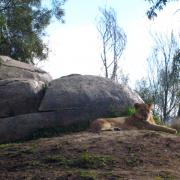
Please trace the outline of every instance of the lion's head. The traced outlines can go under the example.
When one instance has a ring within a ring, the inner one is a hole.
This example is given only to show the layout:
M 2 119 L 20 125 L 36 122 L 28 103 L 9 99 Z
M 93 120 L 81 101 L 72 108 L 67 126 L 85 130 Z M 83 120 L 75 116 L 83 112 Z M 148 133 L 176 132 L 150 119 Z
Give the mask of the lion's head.
M 135 115 L 139 120 L 148 121 L 149 121 L 149 119 L 151 118 L 151 114 L 152 106 L 154 106 L 150 103 L 148 104 L 140 103 L 142 104 L 138 103 L 136 103 L 134 104 L 135 110 L 136 110 Z

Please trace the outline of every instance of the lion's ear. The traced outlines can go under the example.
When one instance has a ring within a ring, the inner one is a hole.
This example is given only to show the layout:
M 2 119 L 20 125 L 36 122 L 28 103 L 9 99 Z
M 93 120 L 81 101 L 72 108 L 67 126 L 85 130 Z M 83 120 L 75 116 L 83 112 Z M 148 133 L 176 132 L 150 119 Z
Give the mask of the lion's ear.
M 135 109 L 137 109 L 141 106 L 140 105 L 139 103 L 135 103 L 134 106 Z
M 147 105 L 149 109 L 153 109 L 153 105 L 150 101 L 148 104 L 147 102 Z

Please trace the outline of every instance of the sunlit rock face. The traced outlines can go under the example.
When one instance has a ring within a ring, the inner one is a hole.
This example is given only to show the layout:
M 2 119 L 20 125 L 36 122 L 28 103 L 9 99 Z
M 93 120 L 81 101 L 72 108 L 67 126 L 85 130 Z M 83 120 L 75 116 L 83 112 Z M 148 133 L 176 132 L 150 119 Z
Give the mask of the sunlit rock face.
M 50 75 L 44 71 L 32 65 L 21 62 L 14 60 L 9 57 L 5 56 L 0 56 L 0 117 L 6 117 L 35 112 L 37 112 L 43 95 L 44 88 L 48 82 L 52 79 Z
M 0 117 L 6 117 L 35 112 L 39 111 L 38 110 L 39 105 L 43 96 L 43 90 L 44 84 L 42 81 L 38 81 L 31 79 L 30 79 L 10 78 L 12 79 L 0 80 Z
M 40 106 L 39 111 L 57 111 L 61 113 L 68 114 L 68 118 L 64 117 L 64 124 L 75 121 L 72 119 L 75 117 L 80 120 L 86 117 L 91 119 L 94 118 L 107 116 L 111 113 L 116 112 L 120 112 L 129 106 L 133 106 L 137 102 L 141 103 L 143 102 L 139 95 L 129 88 L 129 87 L 118 84 L 106 78 L 96 76 L 88 75 L 83 75 L 75 74 L 67 76 L 51 81 Z M 70 115 L 72 112 L 72 116 Z M 77 117 L 79 113 L 79 117 Z M 73 115 L 76 114 L 76 116 Z
M 3 80 L 13 78 L 20 78 L 29 79 L 33 79 L 37 81 L 41 81 L 47 83 L 51 81 L 52 79 L 50 75 L 46 72 L 41 69 L 34 66 L 30 64 L 25 63 L 18 61 L 15 60 L 7 56 L 0 56 L 0 80 Z

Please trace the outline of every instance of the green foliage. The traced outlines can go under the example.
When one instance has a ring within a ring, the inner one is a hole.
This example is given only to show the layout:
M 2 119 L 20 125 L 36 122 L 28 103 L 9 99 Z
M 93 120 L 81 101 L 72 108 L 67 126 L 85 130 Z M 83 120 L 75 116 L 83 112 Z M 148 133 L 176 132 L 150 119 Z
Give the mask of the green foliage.
M 68 167 L 80 168 L 87 169 L 92 169 L 101 168 L 106 166 L 110 163 L 111 164 L 114 162 L 112 157 L 103 155 L 92 154 L 86 151 L 86 152 L 81 153 L 79 156 L 75 157 L 65 157 L 61 155 L 57 155 L 45 157 L 44 159 L 45 163 L 53 163 L 61 166 Z
M 129 154 L 129 155 L 125 160 L 126 165 L 132 167 L 136 167 L 142 164 L 143 164 L 143 159 L 142 161 L 141 157 L 138 156 L 134 153 L 133 153 Z
M 106 117 L 109 118 L 126 116 L 130 116 L 134 114 L 135 112 L 135 108 L 133 107 L 127 107 L 125 108 L 121 111 L 119 111 L 113 108 L 113 106 L 110 106 L 108 110 L 108 113 Z
M 80 171 L 78 174 L 80 175 L 78 176 L 84 180 L 96 180 L 96 176 L 88 171 Z
M 53 156 L 48 156 L 43 159 L 44 162 L 47 163 L 57 163 L 59 165 L 67 167 L 71 165 L 72 163 L 72 161 L 68 159 L 61 155 L 55 155 Z
M 156 124 L 160 125 L 164 124 L 163 123 L 160 118 L 159 118 L 157 114 L 153 113 L 153 118 Z
M 171 117 L 175 116 L 178 111 L 178 108 L 180 100 L 180 53 L 178 41 L 172 31 L 170 35 L 155 34 L 154 39 L 155 43 L 155 47 L 152 52 L 152 55 L 147 59 L 148 63 L 148 76 L 145 80 L 144 78 L 137 82 L 136 83 L 136 90 L 141 97 L 144 101 L 146 103 L 150 101 L 154 104 L 154 111 L 162 120 L 167 121 Z
M 75 167 L 91 169 L 100 168 L 105 167 L 108 163 L 112 163 L 113 161 L 113 159 L 109 156 L 99 155 L 91 154 L 87 152 L 82 153 L 74 162 L 73 165 Z
M 153 101 L 153 95 L 151 89 L 148 84 L 148 80 L 147 80 L 143 78 L 139 81 L 136 81 L 135 89 L 137 93 L 138 93 L 145 103 L 148 103 Z
M 43 60 L 47 58 L 48 53 L 48 49 L 47 45 L 43 42 L 42 37 L 45 36 L 45 29 L 50 23 L 51 18 L 54 16 L 59 20 L 63 21 L 62 18 L 65 12 L 61 8 L 65 1 L 63 0 L 53 0 L 49 1 L 49 8 L 47 8 L 42 4 L 43 0 L 29 0 L 25 1 L 19 0 L 11 0 L 7 1 L 5 0 L 0 1 L 0 54 L 7 55 L 17 60 L 22 61 L 28 63 L 34 63 L 34 59 Z
M 159 173 L 159 175 L 155 177 L 155 180 L 174 180 L 178 178 L 174 176 L 171 172 L 163 171 Z
M 13 144 L 6 143 L 8 144 L 0 144 L 0 149 L 3 148 L 1 149 L 9 147 Z
M 177 0 L 146 0 L 144 1 L 149 1 L 152 5 L 148 11 L 147 10 L 147 15 L 149 19 L 154 19 L 152 18 L 157 17 L 157 11 L 159 11 L 163 9 L 167 4 L 168 3 L 171 1 L 179 1 Z
M 135 108 L 133 107 L 127 107 L 124 109 L 125 110 L 121 112 L 121 116 L 132 116 L 135 112 Z

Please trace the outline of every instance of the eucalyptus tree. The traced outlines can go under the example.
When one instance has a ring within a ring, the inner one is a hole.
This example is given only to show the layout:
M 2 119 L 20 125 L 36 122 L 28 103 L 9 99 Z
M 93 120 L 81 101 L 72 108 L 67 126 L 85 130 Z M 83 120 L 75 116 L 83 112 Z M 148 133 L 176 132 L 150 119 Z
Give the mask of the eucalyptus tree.
M 43 37 L 46 35 L 45 30 L 47 26 L 51 23 L 51 19 L 54 17 L 60 21 L 60 22 L 64 22 L 63 18 L 64 14 L 63 6 L 66 0 L 50 0 L 46 5 L 47 1 L 39 0 L 24 0 L 26 1 L 18 0 L 1 0 L 0 3 L 0 54 L 9 56 L 17 60 L 22 61 L 28 63 L 34 63 L 34 59 L 43 60 L 47 58 L 48 52 L 48 46 L 43 41 Z

